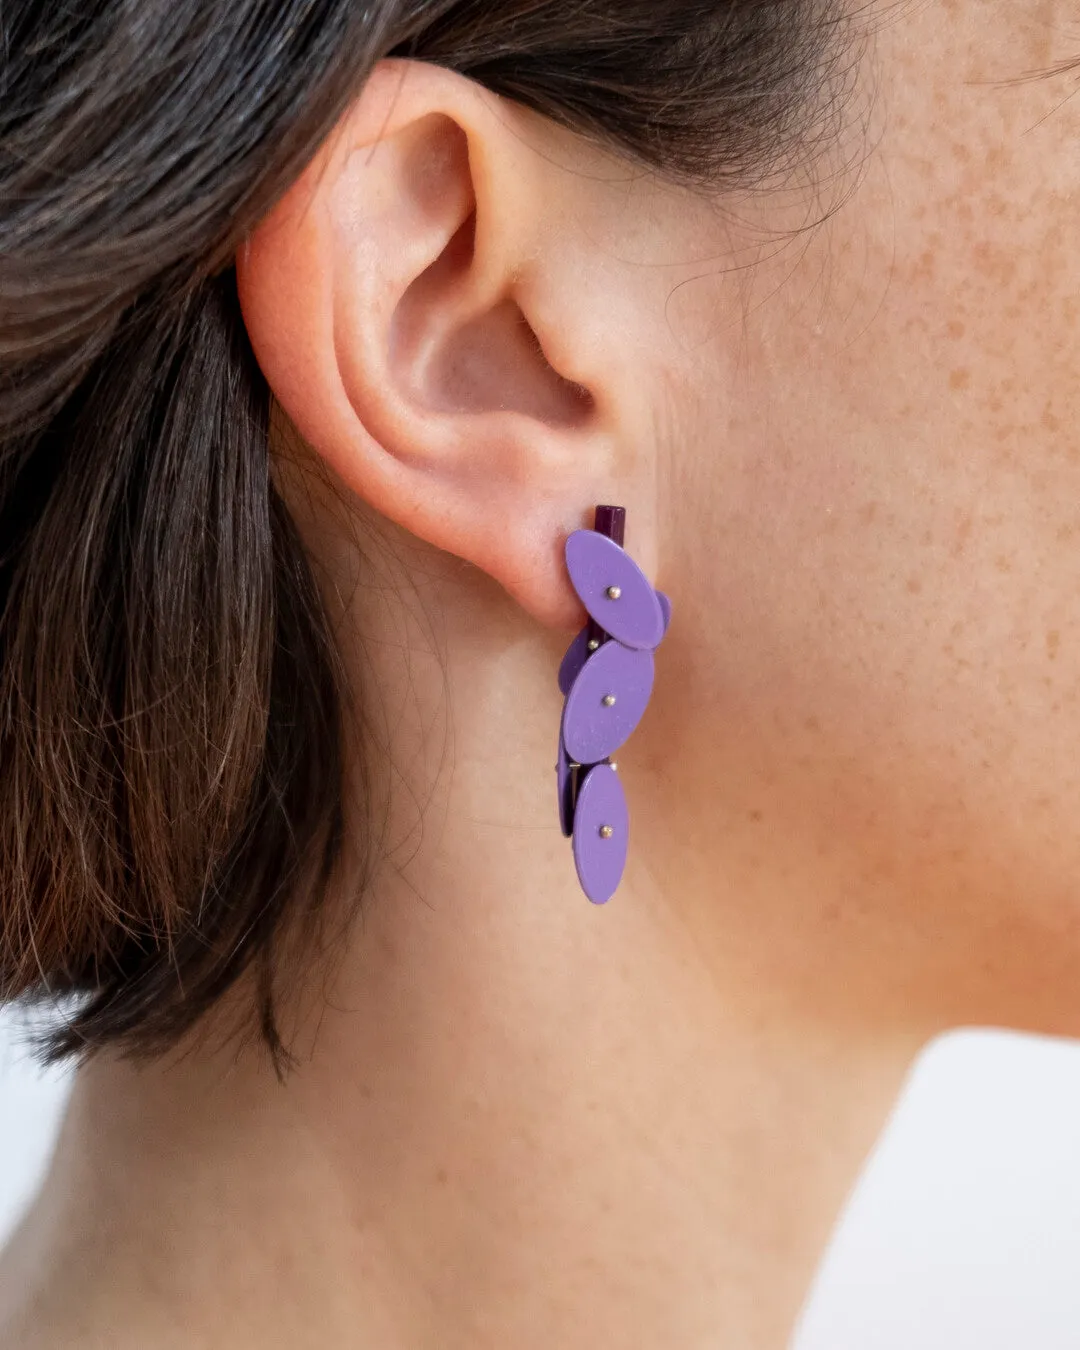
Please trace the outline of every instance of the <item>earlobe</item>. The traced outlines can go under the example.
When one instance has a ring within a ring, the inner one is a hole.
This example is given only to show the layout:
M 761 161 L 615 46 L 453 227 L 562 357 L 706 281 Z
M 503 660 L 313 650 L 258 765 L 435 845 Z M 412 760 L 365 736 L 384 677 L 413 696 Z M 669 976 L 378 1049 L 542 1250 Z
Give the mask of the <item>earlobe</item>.
M 421 62 L 383 62 L 313 164 L 251 237 L 237 261 L 241 302 L 256 356 L 278 400 L 305 439 L 347 486 L 397 524 L 488 571 L 541 621 L 569 627 L 582 617 L 562 564 L 561 541 L 613 487 L 614 436 L 597 415 L 595 394 L 550 360 L 522 302 L 526 276 L 535 295 L 543 262 L 536 226 L 543 213 L 543 162 L 513 130 L 507 109 L 465 78 Z M 547 316 L 565 304 L 566 323 L 572 326 L 574 301 L 555 267 L 548 275 Z

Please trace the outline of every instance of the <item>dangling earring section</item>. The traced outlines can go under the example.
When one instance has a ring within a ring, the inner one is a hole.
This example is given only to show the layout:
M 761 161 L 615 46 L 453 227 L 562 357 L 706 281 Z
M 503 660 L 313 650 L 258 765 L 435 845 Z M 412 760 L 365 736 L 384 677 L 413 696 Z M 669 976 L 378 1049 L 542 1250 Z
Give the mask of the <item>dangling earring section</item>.
M 629 818 L 625 795 L 611 756 L 629 737 L 642 718 L 652 692 L 654 673 L 653 653 L 667 630 L 672 607 L 666 595 L 654 589 L 636 562 L 624 551 L 625 507 L 597 506 L 593 530 L 576 530 L 566 539 L 565 554 L 571 582 L 591 618 L 564 655 L 559 672 L 559 688 L 566 695 L 560 727 L 557 785 L 560 822 L 564 835 L 571 837 L 578 879 L 588 899 L 598 905 L 610 899 L 624 874 L 629 839 Z

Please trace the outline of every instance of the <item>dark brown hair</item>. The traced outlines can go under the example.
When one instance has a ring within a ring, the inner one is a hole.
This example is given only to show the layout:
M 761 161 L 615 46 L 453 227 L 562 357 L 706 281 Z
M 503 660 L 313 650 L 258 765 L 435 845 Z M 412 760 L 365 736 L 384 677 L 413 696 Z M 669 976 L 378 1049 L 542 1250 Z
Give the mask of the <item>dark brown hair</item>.
M 378 58 L 392 54 L 444 64 L 666 175 L 712 189 L 761 183 L 830 132 L 846 43 L 838 0 L 252 0 L 8 0 L 0 9 L 0 999 L 29 998 L 61 1008 L 44 1044 L 51 1056 L 110 1045 L 143 1055 L 172 1046 L 247 970 L 253 974 L 260 1031 L 280 1062 L 274 995 L 286 919 L 314 921 L 342 841 L 343 688 L 327 618 L 295 528 L 270 476 L 270 397 L 241 324 L 231 260 L 240 240 L 309 159 Z

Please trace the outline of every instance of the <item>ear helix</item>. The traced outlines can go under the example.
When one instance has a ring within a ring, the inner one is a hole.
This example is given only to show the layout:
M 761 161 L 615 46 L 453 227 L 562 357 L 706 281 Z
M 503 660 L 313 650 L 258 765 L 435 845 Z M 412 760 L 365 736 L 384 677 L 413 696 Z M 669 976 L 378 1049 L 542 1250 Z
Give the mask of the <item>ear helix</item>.
M 610 899 L 622 878 L 628 851 L 629 819 L 625 794 L 610 756 L 629 738 L 645 711 L 653 688 L 655 650 L 667 630 L 672 608 L 667 596 L 654 589 L 638 565 L 624 550 L 625 507 L 597 506 L 593 530 L 577 530 L 566 539 L 565 552 L 570 581 L 591 618 L 565 654 L 559 672 L 559 687 L 565 696 L 556 769 L 559 813 L 563 834 L 571 838 L 579 882 L 589 900 L 600 905 Z

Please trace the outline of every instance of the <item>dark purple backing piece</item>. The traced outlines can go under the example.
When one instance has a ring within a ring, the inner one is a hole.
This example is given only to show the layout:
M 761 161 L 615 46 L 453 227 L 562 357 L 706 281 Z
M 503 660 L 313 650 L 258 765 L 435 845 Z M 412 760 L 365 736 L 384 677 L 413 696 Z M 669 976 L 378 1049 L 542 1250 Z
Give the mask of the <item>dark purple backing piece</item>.
M 610 538 L 619 546 L 624 546 L 625 538 L 625 530 L 626 508 L 613 505 L 598 505 L 595 509 L 593 527 L 595 531 Z
M 599 505 L 595 508 L 593 529 L 597 532 L 613 540 L 620 547 L 624 546 L 626 511 L 624 507 L 612 505 Z M 596 621 L 590 616 L 588 624 L 588 638 L 599 646 L 608 640 L 608 635 Z
M 556 769 L 558 802 L 560 825 L 564 836 L 570 837 L 572 833 L 574 812 L 572 796 L 573 792 L 572 774 L 566 753 L 560 725 L 558 755 Z

